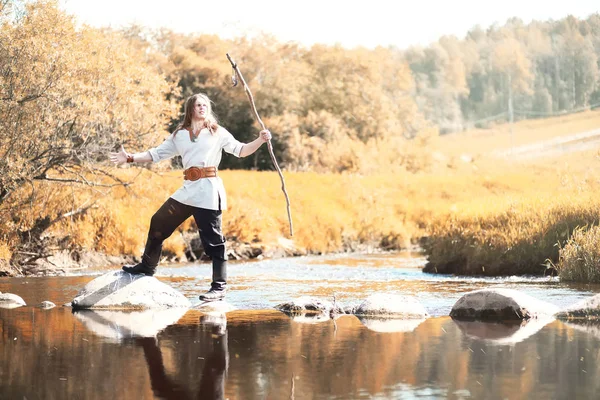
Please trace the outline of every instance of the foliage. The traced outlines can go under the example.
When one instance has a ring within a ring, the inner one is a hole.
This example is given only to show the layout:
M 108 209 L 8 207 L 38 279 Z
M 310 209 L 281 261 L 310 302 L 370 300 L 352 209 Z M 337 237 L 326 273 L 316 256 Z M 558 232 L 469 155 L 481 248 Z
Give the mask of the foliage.
M 504 26 L 493 26 L 486 30 L 476 26 L 462 40 L 446 36 L 426 48 L 413 47 L 405 51 L 404 56 L 408 62 L 415 80 L 415 97 L 420 109 L 428 119 L 438 125 L 442 133 L 459 131 L 479 123 L 485 124 L 488 119 L 506 121 L 509 116 L 509 103 L 511 99 L 516 119 L 537 118 L 590 107 L 598 104 L 600 89 L 600 14 L 594 14 L 585 19 L 579 20 L 571 16 L 561 20 L 542 22 L 534 21 L 527 25 L 517 18 L 511 18 Z
M 56 1 L 27 2 L 22 15 L 9 17 L 9 8 L 2 7 L 3 17 L 0 21 L 0 150 L 0 207 L 4 228 L 1 233 L 5 241 L 14 240 L 7 237 L 17 230 L 24 242 L 36 241 L 56 216 L 79 206 L 69 203 L 55 204 L 56 208 L 49 208 L 32 221 L 34 201 L 44 204 L 48 199 L 36 191 L 35 181 L 44 181 L 62 184 L 94 185 L 108 171 L 98 162 L 106 159 L 107 153 L 119 143 L 134 144 L 154 142 L 175 110 L 173 101 L 167 99 L 167 94 L 176 92 L 175 88 L 152 66 L 139 61 L 144 59 L 144 53 L 118 33 L 84 27 L 77 29 L 72 18 L 59 10 Z M 31 213 L 22 219 L 17 210 L 25 205 Z M 18 190 L 19 198 L 10 198 Z

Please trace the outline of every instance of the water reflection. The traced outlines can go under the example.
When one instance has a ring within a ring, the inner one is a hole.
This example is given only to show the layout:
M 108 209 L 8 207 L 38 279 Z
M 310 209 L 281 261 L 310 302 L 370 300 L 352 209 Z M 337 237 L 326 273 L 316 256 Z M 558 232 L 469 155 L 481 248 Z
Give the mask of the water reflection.
M 379 318 L 360 316 L 358 316 L 359 321 L 366 327 L 371 330 L 377 332 L 413 332 L 420 324 L 426 320 L 425 318 L 419 319 L 401 319 Z
M 177 322 L 187 312 L 187 308 L 180 308 L 134 311 L 89 310 L 80 310 L 72 312 L 76 318 L 82 322 L 87 329 L 102 337 L 119 341 L 125 338 L 142 337 L 154 337 L 162 330 L 168 326 Z
M 518 343 L 528 338 L 536 333 L 555 319 L 551 318 L 542 318 L 540 319 L 531 319 L 527 321 L 509 321 L 499 322 L 477 321 L 469 321 L 453 320 L 464 334 L 470 338 L 481 339 L 491 344 L 501 345 L 502 344 L 513 344 Z
M 158 340 L 154 338 L 141 338 L 135 339 L 135 344 L 142 347 L 147 364 L 151 387 L 154 394 L 157 398 L 171 400 L 202 399 L 221 400 L 225 398 L 225 378 L 229 360 L 226 321 L 225 317 L 200 316 L 200 325 L 202 329 L 201 343 L 209 347 L 207 357 L 198 357 L 204 359 L 204 365 L 202 369 L 201 376 L 194 391 L 190 389 L 195 387 L 193 381 L 186 384 L 178 382 L 167 373 Z
M 277 311 L 236 311 L 220 316 L 190 310 L 176 322 L 159 331 L 155 338 L 122 337 L 118 340 L 91 330 L 69 310 L 62 308 L 42 311 L 34 306 L 10 310 L 0 309 L 0 398 L 146 399 L 171 398 L 287 399 L 292 395 L 297 399 L 414 398 L 418 397 L 496 399 L 594 398 L 600 388 L 600 340 L 592 331 L 575 329 L 559 321 L 554 321 L 515 340 L 528 326 L 479 325 L 459 323 L 448 317 L 434 317 L 423 321 L 410 331 L 384 333 L 369 329 L 356 316 L 348 315 L 314 324 L 300 323 Z

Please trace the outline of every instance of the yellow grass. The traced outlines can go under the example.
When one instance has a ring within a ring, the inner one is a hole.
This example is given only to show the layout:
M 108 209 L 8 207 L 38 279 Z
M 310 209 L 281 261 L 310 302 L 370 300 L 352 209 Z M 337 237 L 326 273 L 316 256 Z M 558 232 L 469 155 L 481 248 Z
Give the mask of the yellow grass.
M 592 282 L 596 283 L 600 282 L 600 226 L 586 226 L 575 230 L 570 241 L 560 249 L 558 268 L 558 273 L 562 280 L 569 281 Z
M 513 146 L 519 146 L 552 139 L 562 136 L 580 133 L 600 128 L 600 111 L 596 110 L 543 119 L 522 120 L 513 124 L 511 136 L 511 124 L 502 124 L 486 129 L 475 129 L 458 133 L 440 136 L 440 148 L 449 154 L 459 154 L 466 153 L 476 155 L 484 154 L 494 150 L 504 150 L 509 149 Z
M 467 269 L 452 272 L 498 274 L 521 272 L 542 273 L 545 259 L 557 260 L 558 248 L 554 245 L 560 240 L 565 241 L 575 226 L 593 223 L 599 214 L 595 202 L 600 192 L 600 164 L 595 152 L 566 156 L 554 164 L 522 167 L 501 165 L 483 170 L 448 170 L 444 176 L 421 173 L 385 174 L 365 176 L 348 174 L 284 173 L 291 202 L 295 235 L 290 239 L 285 202 L 278 175 L 274 172 L 238 171 L 220 171 L 228 193 L 229 209 L 223 213 L 224 234 L 231 241 L 255 244 L 266 248 L 284 245 L 292 246 L 297 253 L 320 253 L 352 250 L 365 246 L 376 248 L 401 249 L 428 236 L 425 247 L 432 263 L 442 270 L 444 265 L 460 260 Z M 65 220 L 52 229 L 55 235 L 70 235 L 74 243 L 88 249 L 114 254 L 141 255 L 151 215 L 181 183 L 181 171 L 159 173 L 136 168 L 115 170 L 124 180 L 142 173 L 129 188 L 116 188 L 83 217 Z M 186 248 L 180 232 L 194 230 L 193 220 L 189 220 L 165 244 L 166 253 L 182 258 Z M 85 199 L 74 199 L 73 204 L 84 203 Z
M 523 162 L 512 162 L 485 154 L 467 163 L 455 157 L 461 151 L 469 149 L 480 154 L 489 153 L 502 145 L 502 138 L 479 131 L 439 138 L 431 151 L 442 155 L 430 171 L 386 173 L 386 166 L 379 166 L 380 175 L 326 174 L 284 172 L 291 203 L 295 235 L 290 239 L 285 202 L 277 172 L 219 171 L 228 192 L 229 209 L 223 213 L 224 235 L 234 243 L 247 243 L 267 249 L 284 246 L 297 254 L 333 252 L 372 248 L 399 249 L 421 242 L 429 258 L 431 271 L 476 274 L 504 275 L 518 273 L 547 273 L 547 266 L 558 262 L 558 249 L 567 245 L 573 230 L 580 226 L 590 227 L 598 224 L 600 191 L 600 160 L 596 149 L 550 158 L 541 158 Z M 17 229 L 28 229 L 36 218 L 50 213 L 52 218 L 59 217 L 58 211 L 67 212 L 95 202 L 86 213 L 65 218 L 51 228 L 49 234 L 80 251 L 92 250 L 114 255 L 141 255 L 151 216 L 181 184 L 181 171 L 156 172 L 136 167 L 114 169 L 115 174 L 127 181 L 137 176 L 132 186 L 109 189 L 75 189 L 65 186 L 60 191 L 38 183 L 34 213 L 21 211 L 0 223 L 1 238 L 6 245 L 0 247 L 0 255 L 9 257 Z M 560 118 L 519 123 L 520 143 L 553 137 L 565 133 L 573 134 L 600 126 L 600 112 L 588 112 Z M 165 254 L 184 260 L 185 244 L 182 233 L 195 231 L 191 218 L 165 244 Z

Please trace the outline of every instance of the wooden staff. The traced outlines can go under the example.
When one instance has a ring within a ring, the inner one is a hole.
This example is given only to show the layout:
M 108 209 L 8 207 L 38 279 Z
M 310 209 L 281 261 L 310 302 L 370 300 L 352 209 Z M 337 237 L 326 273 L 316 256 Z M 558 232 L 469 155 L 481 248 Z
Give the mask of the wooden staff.
M 253 112 L 256 119 L 264 131 L 266 128 L 258 113 L 256 107 L 252 94 L 249 87 L 245 81 L 236 63 L 232 59 L 228 53 L 225 53 L 235 72 L 232 76 L 233 86 L 237 86 L 237 82 L 236 75 L 242 83 L 249 100 Z M 281 188 L 285 196 L 287 206 L 287 210 L 290 232 L 290 236 L 293 236 L 293 227 L 291 215 L 290 201 L 287 193 L 283 175 L 274 155 L 271 140 L 267 140 L 267 146 L 271 160 L 279 175 L 282 186 Z

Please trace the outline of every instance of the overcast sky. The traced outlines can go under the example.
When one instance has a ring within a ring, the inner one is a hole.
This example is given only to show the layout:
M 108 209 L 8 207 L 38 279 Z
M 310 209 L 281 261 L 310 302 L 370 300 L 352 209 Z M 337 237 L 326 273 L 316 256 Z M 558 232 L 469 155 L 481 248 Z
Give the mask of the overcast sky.
M 315 43 L 333 44 L 338 43 L 346 47 L 364 46 L 369 47 L 393 45 L 403 49 L 411 45 L 427 45 L 443 35 L 456 35 L 461 39 L 475 24 L 486 28 L 495 23 L 504 24 L 509 17 L 519 17 L 527 23 L 533 20 L 561 19 L 570 14 L 582 19 L 600 11 L 600 0 L 503 0 L 499 1 L 477 0 L 413 0 L 407 1 L 377 0 L 363 1 L 345 0 L 309 0 L 289 2 L 284 0 L 206 0 L 202 1 L 178 0 L 159 1 L 155 0 L 60 0 L 62 7 L 76 16 L 78 21 L 95 26 L 108 26 L 117 27 L 134 23 L 156 28 L 167 27 L 179 32 L 216 34 L 224 38 L 230 38 L 260 31 L 273 34 L 282 42 L 293 41 L 309 46 Z

